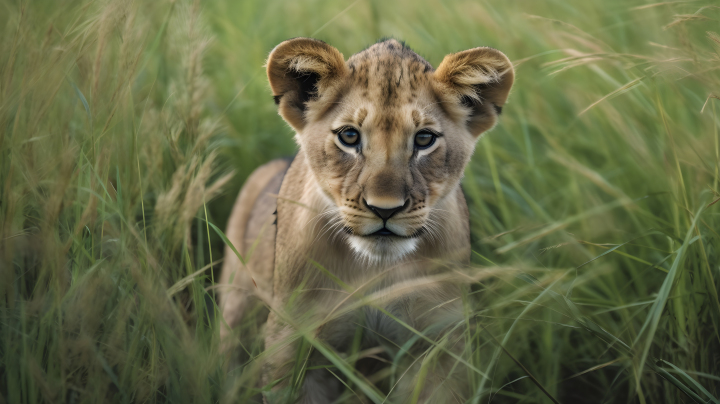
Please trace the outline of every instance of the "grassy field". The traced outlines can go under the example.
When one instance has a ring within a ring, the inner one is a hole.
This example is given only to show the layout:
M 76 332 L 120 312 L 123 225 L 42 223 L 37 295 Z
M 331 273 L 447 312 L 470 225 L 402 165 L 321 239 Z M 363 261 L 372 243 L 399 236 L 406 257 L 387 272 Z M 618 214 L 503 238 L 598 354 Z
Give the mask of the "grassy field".
M 272 158 L 294 154 L 293 134 L 276 113 L 262 65 L 270 49 L 289 37 L 310 36 L 330 42 L 348 57 L 383 36 L 401 38 L 436 67 L 445 54 L 484 45 L 500 48 L 516 65 L 517 80 L 499 126 L 481 139 L 463 183 L 471 209 L 475 269 L 488 275 L 471 287 L 466 336 L 471 348 L 473 403 L 720 403 L 720 202 L 719 98 L 720 94 L 720 7 L 710 0 L 658 3 L 619 0 L 397 1 L 186 1 L 0 0 L 0 403 L 253 402 L 258 399 L 261 350 L 252 317 L 239 331 L 246 359 L 232 367 L 220 349 L 214 284 L 224 243 L 210 223 L 222 230 L 239 187 L 254 168 Z M 371 387 L 350 383 L 346 398 Z M 353 370 L 341 366 L 333 372 L 344 378 Z

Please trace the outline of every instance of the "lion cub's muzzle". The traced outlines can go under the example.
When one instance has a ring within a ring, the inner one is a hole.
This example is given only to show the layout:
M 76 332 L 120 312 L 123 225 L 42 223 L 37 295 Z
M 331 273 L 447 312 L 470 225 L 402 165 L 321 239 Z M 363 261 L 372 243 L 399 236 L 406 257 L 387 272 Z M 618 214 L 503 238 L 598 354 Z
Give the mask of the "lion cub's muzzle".
M 388 208 L 376 206 L 368 204 L 367 200 L 363 197 L 363 202 L 366 207 L 373 213 L 381 219 L 382 219 L 384 224 L 395 214 L 404 210 L 408 207 L 410 203 L 410 199 L 408 199 L 401 205 Z
M 379 236 L 416 237 L 422 233 L 423 214 L 415 211 L 423 208 L 422 204 L 413 203 L 410 197 L 404 200 L 398 199 L 392 201 L 385 199 L 360 197 L 361 204 L 365 211 L 372 214 L 372 216 L 364 216 L 364 219 L 359 226 L 355 226 L 347 232 L 355 235 L 368 237 Z M 410 212 L 418 213 L 409 216 Z

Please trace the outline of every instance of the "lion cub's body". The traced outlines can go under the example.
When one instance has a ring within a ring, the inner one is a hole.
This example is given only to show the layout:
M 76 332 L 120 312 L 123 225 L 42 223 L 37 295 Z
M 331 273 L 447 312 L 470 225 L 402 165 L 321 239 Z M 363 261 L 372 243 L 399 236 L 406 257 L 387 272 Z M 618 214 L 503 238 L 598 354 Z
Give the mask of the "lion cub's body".
M 275 160 L 256 169 L 245 183 L 235 204 L 228 222 L 226 235 L 241 256 L 248 258 L 244 267 L 235 253 L 228 246 L 226 249 L 220 283 L 226 285 L 232 280 L 233 288 L 222 292 L 223 316 L 230 327 L 236 326 L 256 295 L 268 302 L 272 297 L 272 286 L 276 247 L 275 243 L 276 227 L 274 214 L 277 203 L 277 197 L 285 174 L 290 164 L 290 160 Z M 224 338 L 229 329 L 222 327 L 221 331 Z
M 293 370 L 300 336 L 319 341 L 338 351 L 381 347 L 391 358 L 420 332 L 424 335 L 415 346 L 419 353 L 429 346 L 422 341 L 439 340 L 462 321 L 461 287 L 445 275 L 469 263 L 470 235 L 467 206 L 459 182 L 478 135 L 493 125 L 512 83 L 512 67 L 502 53 L 484 47 L 449 56 L 437 70 L 394 39 L 379 43 L 345 61 L 335 49 L 319 41 L 301 38 L 284 42 L 273 51 L 268 62 L 268 74 L 282 117 L 296 129 L 300 150 L 292 162 L 277 160 L 258 168 L 244 185 L 228 225 L 228 238 L 247 260 L 244 267 L 228 247 L 221 282 L 233 285 L 222 291 L 221 304 L 224 318 L 231 328 L 239 322 L 252 296 L 256 296 L 271 308 L 266 331 L 266 349 L 270 350 L 265 373 L 266 383 L 282 379 L 265 398 L 270 402 L 282 401 L 294 393 L 300 402 L 323 403 L 335 400 L 342 384 L 330 373 L 320 367 L 327 362 L 323 355 L 312 353 L 302 386 L 294 390 L 289 375 Z M 418 394 L 422 402 L 439 402 L 453 395 L 461 396 L 456 379 L 448 374 L 458 356 L 445 353 L 463 351 L 462 337 L 445 337 L 442 350 Z M 419 365 L 409 352 L 401 363 L 412 369 L 393 390 L 397 402 L 411 398 Z M 418 145 L 418 134 L 433 136 L 431 145 Z M 359 136 L 360 141 L 348 145 L 338 133 L 349 137 Z M 228 340 L 228 330 L 223 328 L 223 339 Z

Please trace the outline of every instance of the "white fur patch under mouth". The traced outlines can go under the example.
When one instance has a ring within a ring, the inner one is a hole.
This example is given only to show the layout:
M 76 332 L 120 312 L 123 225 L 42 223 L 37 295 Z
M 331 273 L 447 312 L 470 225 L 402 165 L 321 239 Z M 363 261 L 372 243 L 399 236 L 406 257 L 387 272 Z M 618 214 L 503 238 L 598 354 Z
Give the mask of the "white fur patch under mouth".
M 390 262 L 395 262 L 410 254 L 416 250 L 418 246 L 418 242 L 417 238 L 412 238 L 385 236 L 364 236 L 350 235 L 348 239 L 350 246 L 360 259 L 368 261 L 369 263 Z

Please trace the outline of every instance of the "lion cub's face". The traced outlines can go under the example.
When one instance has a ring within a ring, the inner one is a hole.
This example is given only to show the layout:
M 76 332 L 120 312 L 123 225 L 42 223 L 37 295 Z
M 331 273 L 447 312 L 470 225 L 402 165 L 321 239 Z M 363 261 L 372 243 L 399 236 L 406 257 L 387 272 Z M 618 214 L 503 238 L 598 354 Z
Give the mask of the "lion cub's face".
M 353 56 L 346 62 L 336 49 L 322 42 L 305 38 L 298 38 L 284 42 L 274 49 L 268 61 L 268 74 L 281 114 L 297 131 L 297 139 L 321 189 L 335 208 L 337 222 L 330 225 L 346 233 L 351 247 L 362 256 L 372 259 L 395 260 L 415 250 L 421 239 L 437 239 L 445 211 L 438 207 L 444 198 L 452 197 L 480 134 L 494 125 L 513 81 L 513 70 L 509 61 L 501 52 L 488 48 L 478 48 L 447 56 L 437 70 L 407 47 L 395 40 L 380 42 Z

